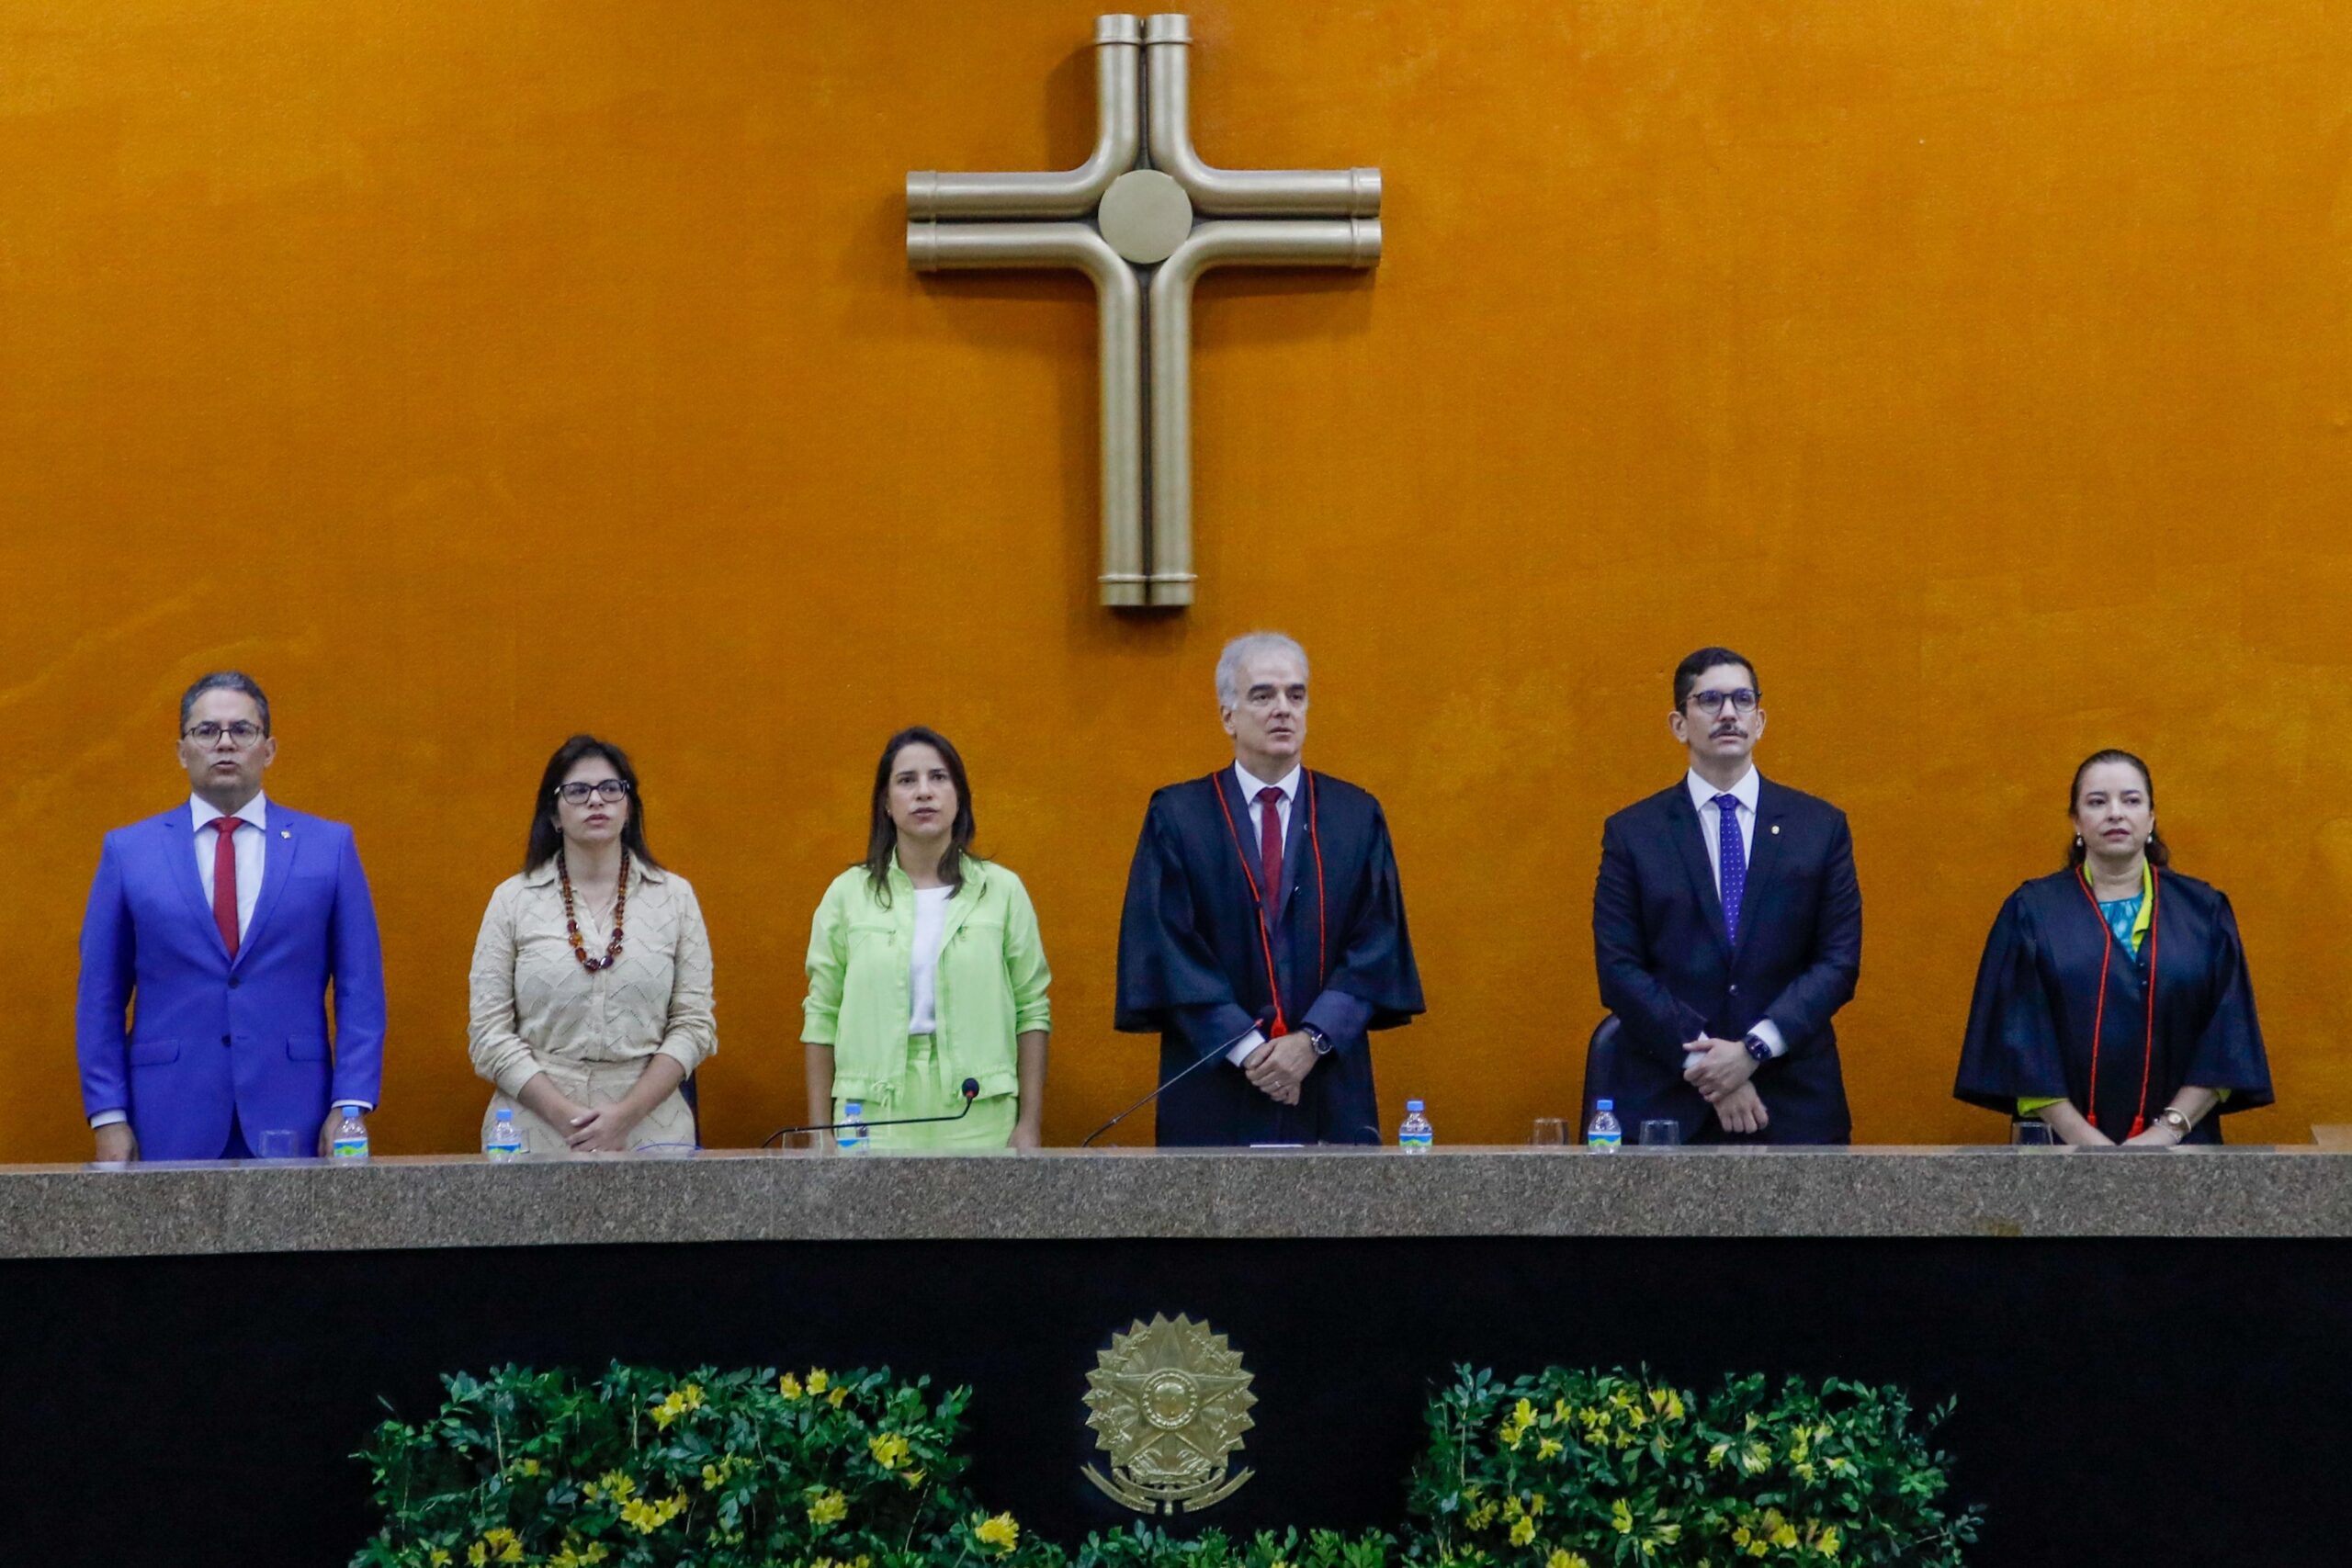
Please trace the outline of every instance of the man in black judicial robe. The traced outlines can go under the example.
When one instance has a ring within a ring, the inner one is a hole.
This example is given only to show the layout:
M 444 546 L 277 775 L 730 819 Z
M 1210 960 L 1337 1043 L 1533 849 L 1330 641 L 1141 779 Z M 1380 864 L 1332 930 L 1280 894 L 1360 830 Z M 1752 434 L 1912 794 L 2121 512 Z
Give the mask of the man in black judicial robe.
M 1378 1143 L 1385 1133 L 1374 1085 L 1368 1032 L 1403 1025 L 1424 1010 L 1392 847 L 1380 806 L 1366 791 L 1302 766 L 1307 705 L 1306 654 L 1290 637 L 1262 632 L 1234 639 L 1220 657 L 1216 680 L 1221 719 L 1234 744 L 1234 762 L 1206 777 L 1160 788 L 1150 801 L 1131 870 L 1121 924 L 1115 1024 L 1120 1031 L 1160 1033 L 1160 1081 L 1194 1068 L 1159 1098 L 1158 1141 L 1161 1145 Z
M 1832 1018 L 1856 990 L 1861 949 L 1861 903 L 1846 817 L 1828 802 L 1762 779 L 1751 757 L 1767 718 L 1754 666 L 1729 649 L 1706 648 L 1689 655 L 1676 670 L 1670 729 L 1690 758 L 1685 776 L 1665 790 L 1607 819 L 1591 917 L 1600 997 L 1622 1024 L 1613 1095 L 1621 1125 L 1671 1117 L 1689 1142 L 1847 1143 L 1851 1132 Z

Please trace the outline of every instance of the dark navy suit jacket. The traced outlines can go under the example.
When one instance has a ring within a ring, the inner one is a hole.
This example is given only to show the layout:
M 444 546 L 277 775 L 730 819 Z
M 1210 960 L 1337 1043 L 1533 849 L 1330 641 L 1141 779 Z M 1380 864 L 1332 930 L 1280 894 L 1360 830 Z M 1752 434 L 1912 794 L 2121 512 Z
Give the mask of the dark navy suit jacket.
M 377 922 L 349 827 L 295 811 L 271 800 L 259 902 L 232 961 L 201 889 L 190 807 L 184 802 L 157 817 L 107 833 L 82 931 L 76 1042 L 86 1111 L 125 1110 L 145 1159 L 212 1159 L 223 1152 L 234 1117 L 251 1146 L 264 1129 L 295 1129 L 304 1153 L 334 1099 L 378 1103 L 386 1006 Z M 332 988 L 336 1026 L 330 1049 L 327 998 Z
M 1614 1092 L 1618 1120 L 1629 1129 L 1645 1118 L 1675 1118 L 1689 1141 L 1727 1140 L 1710 1105 L 1682 1077 L 1685 1043 L 1702 1035 L 1736 1040 L 1770 1018 L 1789 1047 L 1786 1055 L 1759 1066 L 1752 1080 L 1770 1120 L 1758 1143 L 1844 1143 L 1851 1130 L 1831 1017 L 1855 992 L 1861 950 L 1861 904 L 1845 815 L 1824 800 L 1759 779 L 1755 828 L 1736 945 L 1729 940 L 1702 824 L 1683 779 L 1608 818 L 1594 897 L 1593 929 L 1600 998 L 1623 1024 Z

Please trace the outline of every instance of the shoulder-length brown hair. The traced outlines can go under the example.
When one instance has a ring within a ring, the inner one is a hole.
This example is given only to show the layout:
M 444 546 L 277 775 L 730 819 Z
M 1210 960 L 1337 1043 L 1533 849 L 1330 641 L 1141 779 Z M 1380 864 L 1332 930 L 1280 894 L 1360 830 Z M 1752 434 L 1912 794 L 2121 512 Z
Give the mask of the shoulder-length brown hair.
M 889 784 L 898 753 L 910 744 L 926 744 L 936 750 L 944 761 L 957 795 L 948 847 L 942 857 L 938 872 L 955 897 L 963 888 L 965 857 L 978 858 L 970 852 L 977 829 L 972 796 L 964 762 L 956 748 L 943 735 L 925 726 L 911 726 L 893 734 L 885 745 L 876 769 L 872 795 L 869 838 L 864 866 L 877 898 L 887 908 L 891 902 L 888 875 L 898 834 L 888 811 Z

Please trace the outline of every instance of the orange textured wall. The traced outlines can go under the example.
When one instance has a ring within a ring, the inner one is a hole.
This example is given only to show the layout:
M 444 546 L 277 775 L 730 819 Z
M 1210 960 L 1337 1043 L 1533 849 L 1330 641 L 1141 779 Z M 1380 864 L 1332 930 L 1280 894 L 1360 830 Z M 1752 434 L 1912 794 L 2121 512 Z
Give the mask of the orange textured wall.
M 530 786 L 555 739 L 594 727 L 640 758 L 657 848 L 702 889 L 718 953 L 722 1053 L 707 1077 L 714 1141 L 742 1144 L 798 1113 L 799 953 L 819 889 L 859 849 L 873 749 L 899 722 L 935 722 L 967 749 L 986 844 L 1035 889 L 1058 981 L 1049 1134 L 1067 1142 L 1148 1085 L 1149 1046 L 1107 1030 L 1118 890 L 1148 789 L 1220 760 L 1208 675 L 1220 639 L 1261 622 L 1292 628 L 1316 656 L 1315 761 L 1380 793 L 1396 829 L 1432 1014 L 1379 1046 L 1387 1100 L 1424 1094 L 1446 1139 L 1508 1140 L 1571 1103 L 1595 1003 L 1586 911 L 1604 812 L 1673 779 L 1667 671 L 1702 640 L 1748 649 L 1770 692 L 1766 771 L 1850 810 L 1869 914 L 1862 992 L 1842 1020 L 1860 1136 L 1880 1142 L 1983 1137 L 1996 1124 L 1946 1098 L 1978 942 L 2005 890 L 2053 863 L 2071 763 L 2109 742 L 2149 754 L 2181 864 L 2233 894 L 2249 943 L 2283 1103 L 2240 1132 L 2288 1140 L 2352 1113 L 2339 935 L 2352 888 L 2352 810 L 2343 803 L 2352 484 L 2352 35 L 2342 6 L 1917 0 L 1476 0 L 1197 6 L 1193 98 L 1202 149 L 1227 165 L 1382 165 L 1388 254 L 1374 276 L 1215 275 L 1196 316 L 1201 604 L 1182 619 L 1120 620 L 1093 605 L 1093 311 L 1077 277 L 913 276 L 899 241 L 907 169 L 1069 166 L 1092 137 L 1088 8 L 1025 3 L 593 3 L 21 0 L 0 16 L 0 796 L 12 834 L 0 1159 L 85 1158 L 70 1046 L 75 930 L 100 831 L 174 801 L 172 698 L 207 667 L 250 667 L 279 708 L 278 797 L 356 823 L 387 931 L 393 1031 L 380 1148 L 469 1148 L 484 1093 L 466 1066 L 464 971 L 483 898 L 519 854 Z

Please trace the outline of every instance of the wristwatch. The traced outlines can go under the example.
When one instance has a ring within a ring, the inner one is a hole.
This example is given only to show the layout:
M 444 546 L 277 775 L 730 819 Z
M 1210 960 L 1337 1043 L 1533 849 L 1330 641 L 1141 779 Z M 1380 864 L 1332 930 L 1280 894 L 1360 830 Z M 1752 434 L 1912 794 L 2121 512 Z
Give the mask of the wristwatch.
M 1747 1054 L 1756 1064 L 1761 1065 L 1772 1059 L 1773 1054 L 1768 1044 L 1755 1033 L 1751 1032 L 1745 1035 L 1743 1043 Z
M 1307 1036 L 1317 1056 L 1329 1055 L 1333 1048 L 1329 1037 L 1318 1028 L 1310 1024 L 1301 1025 L 1301 1032 Z
M 2172 1127 L 2184 1141 L 2192 1132 L 2194 1124 L 2187 1115 L 2176 1108 L 2168 1106 L 2160 1113 L 2158 1121 Z

